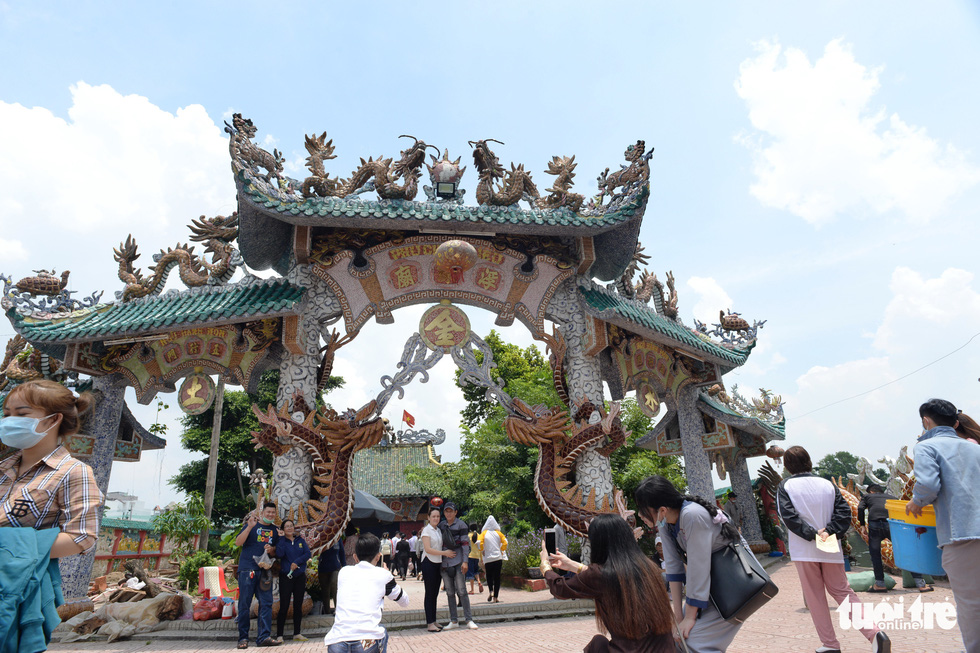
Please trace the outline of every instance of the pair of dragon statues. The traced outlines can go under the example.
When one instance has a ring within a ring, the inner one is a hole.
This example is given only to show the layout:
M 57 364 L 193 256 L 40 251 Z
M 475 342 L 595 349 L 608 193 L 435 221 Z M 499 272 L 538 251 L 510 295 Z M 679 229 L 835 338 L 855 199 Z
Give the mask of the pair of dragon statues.
M 413 139 L 413 144 L 401 151 L 398 159 L 381 157 L 362 160 L 348 178 L 334 177 L 327 172 L 324 163 L 336 157 L 333 141 L 325 132 L 306 136 L 304 145 L 309 155 L 305 161 L 310 173 L 295 189 L 305 198 L 348 198 L 373 189 L 382 200 L 414 200 L 418 193 L 423 163 L 427 168 L 433 184 L 444 182 L 458 184 L 466 169 L 459 167 L 460 158 L 451 160 L 446 149 L 440 159 L 431 154 L 431 165 L 424 162 L 427 149 L 440 150 L 412 136 L 400 136 Z M 547 209 L 566 208 L 572 212 L 578 213 L 585 203 L 585 196 L 571 191 L 576 167 L 575 157 L 555 156 L 548 163 L 546 173 L 555 177 L 552 187 L 542 196 L 528 171 L 520 164 L 506 169 L 490 147 L 490 143 L 504 144 L 495 138 L 468 142 L 473 149 L 473 160 L 479 177 L 476 192 L 477 204 L 508 207 L 525 200 L 532 208 Z M 230 135 L 229 146 L 232 160 L 270 183 L 274 178 L 280 187 L 293 183 L 282 176 L 284 156 L 276 150 L 271 153 L 252 142 L 257 132 L 253 122 L 236 112 L 224 129 Z M 649 177 L 649 161 L 652 151 L 646 153 L 644 141 L 629 145 L 624 155 L 628 163 L 610 174 L 608 167 L 598 178 L 599 193 L 588 202 L 591 209 L 601 207 L 605 198 L 614 196 L 617 189 L 645 183 Z M 438 196 L 431 188 L 425 187 L 429 201 L 436 201 Z M 461 201 L 462 193 L 457 191 L 452 200 Z
M 884 488 L 889 493 L 903 501 L 911 500 L 915 483 L 914 470 L 914 460 L 907 454 L 907 447 L 902 446 L 897 460 L 886 457 L 879 459 L 879 463 L 887 465 L 889 473 L 888 479 L 880 479 L 875 476 L 870 461 L 860 457 L 857 473 L 848 473 L 846 481 L 839 477 L 832 481 L 848 504 L 851 511 L 851 526 L 867 544 L 869 539 L 867 525 L 859 523 L 858 510 L 861 495 L 865 493 L 869 484 L 874 484 Z M 779 528 L 780 522 L 776 506 L 776 494 L 782 476 L 768 461 L 759 471 L 763 510 L 772 523 Z M 882 543 L 882 560 L 886 566 L 895 567 L 894 554 L 891 541 L 886 539 Z M 785 533 L 783 533 L 777 545 L 778 550 L 785 552 Z
M 551 351 L 550 360 L 559 397 L 572 411 L 540 405 L 532 406 L 517 398 L 511 398 L 497 386 L 487 395 L 494 397 L 508 412 L 504 425 L 508 438 L 519 444 L 539 447 L 539 454 L 534 483 L 537 499 L 548 517 L 573 533 L 584 535 L 591 520 L 601 513 L 616 513 L 631 521 L 634 513 L 627 509 L 622 492 L 617 489 L 598 497 L 594 489 L 587 492 L 570 478 L 579 457 L 591 446 L 602 456 L 608 456 L 625 443 L 628 436 L 620 420 L 618 403 L 613 403 L 608 411 L 586 400 L 570 401 L 564 376 L 563 362 L 566 345 L 560 334 L 542 336 Z M 295 446 L 311 455 L 314 468 L 313 497 L 291 508 L 280 517 L 295 520 L 298 531 L 314 551 L 329 546 L 339 538 L 350 517 L 354 498 L 351 473 L 355 453 L 378 444 L 386 432 L 378 400 L 373 400 L 360 409 L 341 412 L 325 406 L 312 410 L 301 396 L 296 396 L 288 406 L 263 409 L 254 404 L 252 408 L 262 428 L 251 434 L 256 447 L 265 447 L 279 457 Z M 492 356 L 487 348 L 482 366 L 486 372 L 493 367 Z M 263 495 L 270 495 L 268 488 L 263 488 Z M 477 377 L 464 374 L 471 381 Z

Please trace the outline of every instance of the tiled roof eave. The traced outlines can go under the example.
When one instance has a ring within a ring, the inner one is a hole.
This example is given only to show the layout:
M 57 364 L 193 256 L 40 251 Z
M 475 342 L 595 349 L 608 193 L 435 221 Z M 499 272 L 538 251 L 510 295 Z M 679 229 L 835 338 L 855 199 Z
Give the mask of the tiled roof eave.
M 239 201 L 250 211 L 293 225 L 349 228 L 354 229 L 411 229 L 452 232 L 457 231 L 565 236 L 594 236 L 614 230 L 642 219 L 649 191 L 646 187 L 626 204 L 603 215 L 585 216 L 574 214 L 566 209 L 528 209 L 509 207 L 469 206 L 445 205 L 436 203 L 369 200 L 347 200 L 339 198 L 316 198 L 301 202 L 283 202 L 266 196 L 252 186 L 240 172 L 236 177 Z
M 729 349 L 720 345 L 702 340 L 698 335 L 686 328 L 660 315 L 651 307 L 638 301 L 622 297 L 588 280 L 579 278 L 579 291 L 582 296 L 585 309 L 588 314 L 637 334 L 650 340 L 690 354 L 694 357 L 720 365 L 723 374 L 744 364 L 747 359 L 751 349 Z M 631 318 L 626 312 L 636 313 L 645 321 L 662 325 L 659 329 Z M 590 302 L 589 295 L 598 296 L 606 306 L 600 308 Z M 674 337 L 669 331 L 681 332 L 685 338 Z
M 251 280 L 225 286 L 170 292 L 131 301 L 98 306 L 74 319 L 70 316 L 48 320 L 26 318 L 10 308 L 6 314 L 15 330 L 31 342 L 41 345 L 93 342 L 159 335 L 190 328 L 217 327 L 295 314 L 301 310 L 305 290 L 282 279 L 268 280 Z M 187 315 L 184 319 L 173 320 L 174 313 Z
M 698 406 L 699 410 L 724 423 L 752 434 L 760 436 L 767 441 L 778 440 L 785 440 L 785 426 L 782 422 L 782 428 L 778 425 L 753 417 L 738 415 L 731 410 L 722 408 L 703 395 L 699 399 Z
M 61 338 L 38 338 L 22 323 L 13 322 L 15 330 L 30 341 L 37 341 L 62 344 L 79 344 L 89 342 L 95 342 L 161 335 L 192 328 L 220 327 L 271 318 L 298 314 L 299 308 L 295 306 L 275 311 L 260 312 L 244 315 L 194 321 L 181 322 L 157 327 L 133 329 L 105 334 L 93 334 L 88 336 Z

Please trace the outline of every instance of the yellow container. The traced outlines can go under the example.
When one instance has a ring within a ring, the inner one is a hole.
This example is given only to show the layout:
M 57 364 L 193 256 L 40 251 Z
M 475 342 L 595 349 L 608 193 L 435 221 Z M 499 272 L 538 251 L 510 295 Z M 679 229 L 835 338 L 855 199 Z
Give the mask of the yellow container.
M 889 514 L 889 518 L 895 520 L 910 524 L 932 527 L 936 527 L 936 520 L 935 511 L 932 506 L 924 506 L 921 517 L 916 517 L 911 514 L 906 514 L 906 509 L 907 501 L 899 500 L 886 500 L 886 507 Z

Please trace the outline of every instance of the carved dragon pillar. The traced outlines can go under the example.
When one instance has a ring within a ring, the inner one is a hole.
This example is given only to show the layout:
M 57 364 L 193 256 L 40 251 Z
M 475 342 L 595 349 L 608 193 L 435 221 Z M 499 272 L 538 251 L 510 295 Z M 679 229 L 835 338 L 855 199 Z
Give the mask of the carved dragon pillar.
M 573 402 L 586 399 L 598 406 L 603 405 L 603 388 L 598 357 L 587 355 L 585 349 L 588 327 L 585 317 L 585 310 L 581 305 L 573 278 L 558 288 L 548 307 L 548 317 L 558 324 L 567 345 L 565 365 L 569 394 Z M 594 489 L 596 497 L 611 494 L 614 489 L 610 460 L 598 452 L 601 444 L 588 447 L 579 458 L 575 467 L 576 481 L 587 495 L 590 489 Z M 588 553 L 583 550 L 583 559 Z
M 325 283 L 311 274 L 309 265 L 296 265 L 287 276 L 290 282 L 305 287 L 304 309 L 295 327 L 296 334 L 284 333 L 284 338 L 292 340 L 280 365 L 280 382 L 277 393 L 277 404 L 279 408 L 290 407 L 297 392 L 301 394 L 309 407 L 315 407 L 317 395 L 317 374 L 321 359 L 320 346 L 321 326 L 341 313 L 340 303 Z M 311 455 L 303 448 L 294 446 L 282 455 L 275 457 L 273 468 L 274 477 L 273 498 L 277 504 L 280 516 L 284 516 L 289 510 L 310 498 L 313 472 Z M 295 420 L 302 422 L 304 415 L 292 415 Z
M 123 410 L 125 390 L 127 386 L 126 380 L 119 373 L 93 378 L 93 392 L 96 396 L 96 401 L 92 416 L 85 426 L 85 431 L 96 438 L 92 453 L 88 463 L 93 469 L 97 484 L 103 495 L 107 493 L 115 445 L 119 431 L 119 425 Z M 63 558 L 59 562 L 62 579 L 62 590 L 67 603 L 86 599 L 95 558 L 96 549 L 87 553 Z
M 695 385 L 686 385 L 678 391 L 677 402 L 678 417 L 685 471 L 688 483 L 688 492 L 693 495 L 698 495 L 710 502 L 714 502 L 714 491 L 711 473 L 711 462 L 703 446 L 704 423 L 697 406 L 699 391 Z
M 729 472 L 731 479 L 731 486 L 737 496 L 736 502 L 741 519 L 742 536 L 751 544 L 760 544 L 765 542 L 762 533 L 755 497 L 752 488 L 752 484 L 745 456 L 737 449 L 732 457 Z

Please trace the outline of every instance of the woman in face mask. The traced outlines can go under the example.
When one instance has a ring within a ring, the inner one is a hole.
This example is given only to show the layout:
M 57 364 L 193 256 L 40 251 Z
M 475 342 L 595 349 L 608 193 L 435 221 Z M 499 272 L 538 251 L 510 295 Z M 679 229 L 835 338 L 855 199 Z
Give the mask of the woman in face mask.
M 697 496 L 683 495 L 664 476 L 652 476 L 644 480 L 634 492 L 639 515 L 648 526 L 657 528 L 661 541 L 673 608 L 680 633 L 692 653 L 716 653 L 726 651 L 741 625 L 727 622 L 709 601 L 711 558 L 713 552 L 740 538 L 739 533 L 716 506 Z M 686 585 L 686 598 L 682 593 L 682 585 Z
M 80 428 L 80 418 L 92 404 L 91 394 L 86 393 L 77 397 L 63 385 L 47 380 L 36 380 L 14 387 L 3 402 L 3 416 L 0 420 L 0 443 L 15 451 L 0 462 L 0 527 L 25 527 L 40 530 L 57 528 L 61 531 L 55 539 L 50 554 L 50 558 L 61 558 L 90 550 L 97 542 L 99 509 L 104 500 L 91 468 L 71 456 L 62 444 L 64 437 L 76 434 Z

